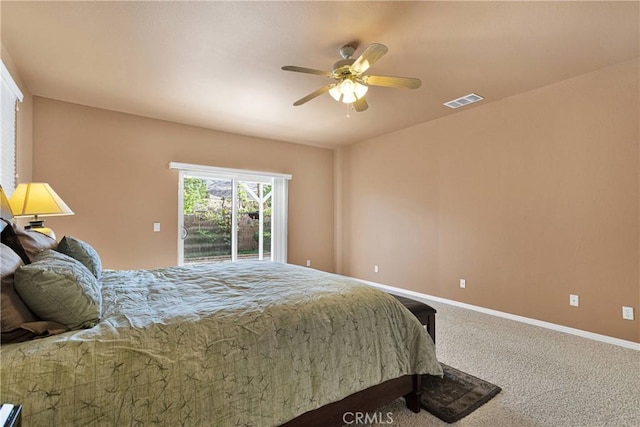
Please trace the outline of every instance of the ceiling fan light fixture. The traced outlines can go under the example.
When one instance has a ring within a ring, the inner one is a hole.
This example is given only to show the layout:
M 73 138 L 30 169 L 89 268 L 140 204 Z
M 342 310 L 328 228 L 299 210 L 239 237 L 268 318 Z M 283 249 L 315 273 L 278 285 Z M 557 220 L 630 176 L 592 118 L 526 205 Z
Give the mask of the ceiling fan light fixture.
M 366 94 L 368 90 L 367 86 L 347 78 L 329 90 L 330 95 L 337 101 L 349 104 L 354 102 L 362 98 Z
M 342 97 L 342 93 L 339 87 L 339 85 L 335 85 L 333 88 L 329 89 L 329 93 L 333 99 L 339 102 L 340 102 Z
M 364 97 L 368 90 L 368 86 L 376 86 L 411 89 L 418 89 L 421 85 L 421 80 L 416 78 L 393 76 L 363 75 L 368 69 L 387 53 L 388 48 L 381 43 L 371 43 L 357 59 L 351 59 L 356 49 L 351 45 L 345 45 L 340 50 L 341 59 L 334 64 L 332 71 L 328 71 L 289 65 L 281 67 L 283 71 L 290 71 L 329 77 L 334 81 L 301 98 L 294 102 L 292 106 L 299 106 L 328 92 L 334 100 L 353 106 L 354 111 L 362 112 L 368 109 L 368 104 Z

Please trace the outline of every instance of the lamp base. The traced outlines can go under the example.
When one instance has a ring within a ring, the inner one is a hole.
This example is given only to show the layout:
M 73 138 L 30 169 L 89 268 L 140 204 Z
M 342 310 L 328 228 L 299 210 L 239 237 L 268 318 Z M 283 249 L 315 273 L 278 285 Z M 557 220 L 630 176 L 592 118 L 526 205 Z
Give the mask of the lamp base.
M 56 237 L 56 236 L 53 230 L 44 226 L 44 220 L 32 220 L 34 221 L 29 221 L 29 225 L 25 226 L 24 228 L 28 230 L 35 231 L 48 236 L 54 239 L 55 241 Z
M 44 227 L 44 220 L 31 220 L 33 221 L 29 221 L 29 225 L 24 227 L 26 228 L 25 229 L 37 228 L 41 228 Z

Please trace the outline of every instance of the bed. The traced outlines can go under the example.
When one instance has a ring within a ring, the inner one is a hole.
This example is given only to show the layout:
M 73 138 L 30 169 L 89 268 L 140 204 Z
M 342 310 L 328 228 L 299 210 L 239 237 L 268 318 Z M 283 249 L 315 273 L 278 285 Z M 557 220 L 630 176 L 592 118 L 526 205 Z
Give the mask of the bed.
M 297 266 L 266 262 L 242 262 L 231 264 L 204 264 L 151 270 L 103 271 L 99 280 L 101 296 L 100 320 L 94 326 L 19 343 L 1 345 L 1 401 L 22 404 L 24 425 L 214 425 L 218 426 L 339 425 L 346 410 L 368 411 L 405 394 L 412 409 L 418 410 L 419 374 L 443 375 L 431 339 L 414 316 L 391 296 L 352 279 Z

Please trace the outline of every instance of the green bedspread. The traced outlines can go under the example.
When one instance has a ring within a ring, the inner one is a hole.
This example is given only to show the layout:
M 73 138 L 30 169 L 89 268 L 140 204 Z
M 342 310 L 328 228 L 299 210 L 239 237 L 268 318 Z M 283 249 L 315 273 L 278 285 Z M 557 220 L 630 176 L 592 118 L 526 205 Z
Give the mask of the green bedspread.
M 105 271 L 102 278 L 103 314 L 101 322 L 93 328 L 24 343 L 3 345 L 0 352 L 2 402 L 22 403 L 24 426 L 127 426 L 131 425 L 198 426 L 276 426 L 301 414 L 381 382 L 407 374 L 420 373 L 443 374 L 436 359 L 433 343 L 417 320 L 391 296 L 350 279 L 301 267 L 265 262 L 244 262 L 235 264 L 199 265 L 151 270 Z

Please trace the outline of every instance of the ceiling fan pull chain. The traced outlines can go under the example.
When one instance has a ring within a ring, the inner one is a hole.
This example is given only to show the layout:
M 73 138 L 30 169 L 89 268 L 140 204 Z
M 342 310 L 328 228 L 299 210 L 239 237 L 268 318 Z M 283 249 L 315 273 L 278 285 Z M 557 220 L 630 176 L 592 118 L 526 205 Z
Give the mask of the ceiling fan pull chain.
M 346 104 L 347 108 L 346 118 L 350 118 L 350 109 L 352 108 L 352 104 Z

